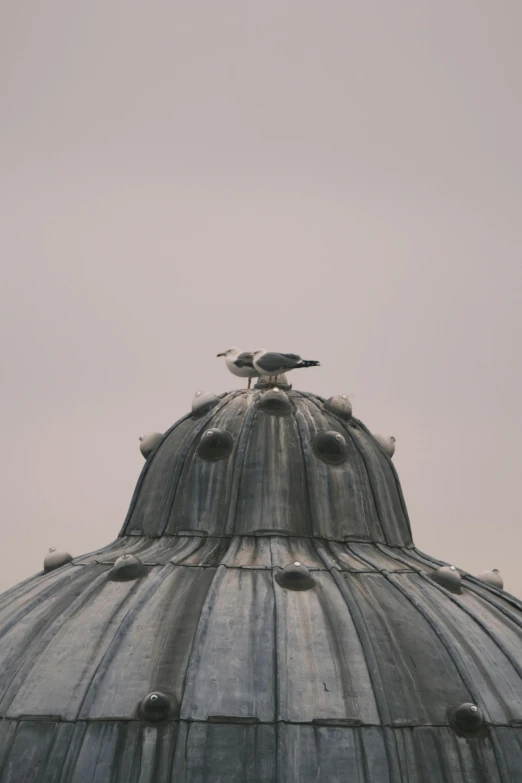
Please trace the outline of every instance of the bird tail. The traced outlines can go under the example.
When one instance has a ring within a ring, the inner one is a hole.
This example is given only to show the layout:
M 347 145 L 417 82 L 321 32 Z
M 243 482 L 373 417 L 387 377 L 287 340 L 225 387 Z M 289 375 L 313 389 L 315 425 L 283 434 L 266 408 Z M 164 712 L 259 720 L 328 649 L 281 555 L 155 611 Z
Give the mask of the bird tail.
M 296 367 L 298 368 L 307 367 L 320 366 L 320 362 L 319 361 L 311 360 L 302 360 L 302 362 Z

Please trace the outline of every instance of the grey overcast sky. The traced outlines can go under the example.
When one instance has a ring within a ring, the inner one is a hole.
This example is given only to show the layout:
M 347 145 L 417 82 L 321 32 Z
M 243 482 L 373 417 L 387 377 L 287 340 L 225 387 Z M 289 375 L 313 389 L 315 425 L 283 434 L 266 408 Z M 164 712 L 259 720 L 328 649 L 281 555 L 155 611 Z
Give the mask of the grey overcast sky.
M 396 462 L 411 517 L 417 546 L 474 573 L 499 567 L 508 590 L 522 596 L 520 492 L 521 483 L 522 185 L 522 4 L 513 0 L 364 0 L 205 0 L 201 2 L 150 0 L 3 0 L 0 11 L 1 146 L 1 462 L 2 590 L 39 570 L 50 545 L 79 554 L 110 542 L 119 533 L 142 463 L 138 435 L 166 428 L 189 409 L 196 388 L 221 392 L 237 386 L 215 353 L 231 345 L 293 351 L 322 362 L 321 368 L 294 373 L 293 385 L 327 396 L 348 391 L 356 413 L 373 431 L 397 436 Z

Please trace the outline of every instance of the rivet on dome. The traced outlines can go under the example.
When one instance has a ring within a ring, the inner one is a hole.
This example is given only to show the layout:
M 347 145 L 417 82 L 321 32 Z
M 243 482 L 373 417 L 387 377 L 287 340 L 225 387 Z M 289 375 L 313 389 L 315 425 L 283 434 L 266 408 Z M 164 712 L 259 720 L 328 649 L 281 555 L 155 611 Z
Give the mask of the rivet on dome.
M 172 700 L 166 694 L 159 692 L 152 692 L 143 699 L 140 706 L 140 710 L 142 718 L 148 721 L 154 722 L 166 720 L 169 716 L 172 710 Z
M 431 575 L 432 580 L 452 593 L 461 593 L 461 576 L 454 566 L 442 566 L 433 572 Z
M 293 591 L 303 591 L 312 589 L 315 585 L 315 581 L 311 576 L 307 567 L 297 561 L 288 565 L 281 571 L 275 575 L 275 579 L 280 586 Z
M 109 578 L 114 581 L 125 581 L 134 579 L 141 575 L 144 570 L 144 566 L 141 560 L 137 557 L 128 553 L 124 553 L 119 557 L 116 560 L 109 574 Z
M 317 455 L 324 461 L 328 463 L 337 465 L 341 464 L 347 459 L 348 453 L 346 441 L 341 434 L 334 431 L 318 432 L 314 440 L 314 448 Z
M 192 414 L 195 416 L 201 416 L 207 413 L 219 403 L 220 399 L 219 397 L 212 393 L 199 390 L 195 393 L 192 403 Z
M 395 446 L 396 438 L 392 436 L 385 436 L 378 434 L 374 434 L 373 436 L 390 458 L 392 457 L 395 451 Z
M 498 569 L 492 569 L 491 571 L 487 571 L 477 575 L 478 579 L 498 589 L 503 590 L 504 586 L 503 578 L 500 573 Z
M 275 387 L 263 393 L 257 404 L 258 408 L 268 414 L 277 416 L 280 415 L 285 415 L 291 412 L 292 407 L 289 399 L 286 393 L 281 390 L 277 387 Z
M 225 430 L 215 428 L 206 431 L 200 441 L 197 452 L 198 456 L 208 461 L 215 461 L 223 459 L 229 456 L 233 449 L 233 439 L 230 433 Z
M 161 433 L 156 432 L 140 437 L 140 450 L 145 459 L 147 459 L 163 438 L 163 434 Z
M 482 728 L 484 724 L 484 719 L 481 711 L 474 703 L 464 703 L 460 705 L 449 709 L 449 720 L 453 727 L 457 732 L 466 735 L 476 735 Z
M 58 568 L 72 561 L 72 556 L 68 552 L 59 550 L 53 547 L 51 547 L 44 559 L 44 572 L 49 572 Z
M 347 394 L 330 397 L 324 404 L 324 408 L 340 418 L 348 421 L 352 416 L 352 406 Z

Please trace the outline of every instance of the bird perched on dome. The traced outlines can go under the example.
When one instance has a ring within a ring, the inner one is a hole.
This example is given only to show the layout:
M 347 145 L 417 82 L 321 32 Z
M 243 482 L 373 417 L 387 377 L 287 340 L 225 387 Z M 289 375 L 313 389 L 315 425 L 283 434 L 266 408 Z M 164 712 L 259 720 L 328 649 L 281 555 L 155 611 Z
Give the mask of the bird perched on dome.
M 256 370 L 253 364 L 252 353 L 242 352 L 238 347 L 231 347 L 225 351 L 217 354 L 217 357 L 225 357 L 225 362 L 228 369 L 231 373 L 239 377 L 249 378 L 247 388 L 250 389 L 251 381 L 252 377 L 258 377 L 262 374 Z
M 300 355 L 289 353 L 284 353 L 268 352 L 264 349 L 259 349 L 250 354 L 246 354 L 247 359 L 251 357 L 253 364 L 259 375 L 264 375 L 275 379 L 279 375 L 298 368 L 319 366 L 320 362 L 313 360 L 304 360 Z

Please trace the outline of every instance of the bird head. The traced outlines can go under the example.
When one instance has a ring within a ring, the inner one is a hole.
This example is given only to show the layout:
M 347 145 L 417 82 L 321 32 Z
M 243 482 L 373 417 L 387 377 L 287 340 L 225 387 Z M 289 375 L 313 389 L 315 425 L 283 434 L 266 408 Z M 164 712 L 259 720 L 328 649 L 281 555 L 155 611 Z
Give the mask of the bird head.
M 225 351 L 217 354 L 217 357 L 229 357 L 235 354 L 237 354 L 241 352 L 239 348 L 235 347 L 230 347 Z

